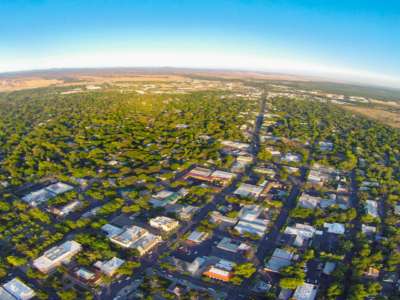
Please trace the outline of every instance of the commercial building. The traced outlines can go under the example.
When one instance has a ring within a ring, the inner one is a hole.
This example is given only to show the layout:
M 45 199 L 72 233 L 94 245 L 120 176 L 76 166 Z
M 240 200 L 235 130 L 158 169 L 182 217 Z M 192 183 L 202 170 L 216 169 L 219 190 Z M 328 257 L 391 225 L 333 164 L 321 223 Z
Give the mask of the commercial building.
M 33 261 L 33 266 L 43 273 L 48 273 L 50 272 L 62 264 L 68 263 L 72 257 L 78 253 L 82 248 L 80 244 L 72 240 L 71 241 L 67 241 L 60 245 L 52 248 L 48 250 L 41 256 Z
M 233 275 L 232 271 L 235 265 L 233 262 L 225 260 L 220 260 L 217 264 L 213 265 L 206 271 L 202 274 L 210 278 L 220 280 L 226 282 L 227 282 L 231 279 Z
M 174 229 L 178 228 L 179 224 L 179 222 L 178 221 L 168 217 L 162 216 L 157 216 L 157 217 L 150 219 L 149 224 L 153 227 L 161 230 L 165 232 L 169 232 L 174 230 Z
M 217 245 L 216 247 L 219 249 L 230 252 L 235 253 L 245 253 L 251 249 L 251 247 L 247 244 L 239 241 L 235 241 L 230 238 L 224 237 Z
M 96 267 L 103 273 L 110 277 L 114 275 L 117 270 L 125 263 L 125 260 L 121 259 L 117 257 L 113 257 L 108 261 L 98 261 L 93 265 Z
M 253 221 L 241 220 L 240 220 L 234 228 L 237 231 L 241 234 L 253 234 L 262 237 L 265 233 L 267 229 L 268 221 L 263 219 L 257 219 Z
M 56 196 L 71 190 L 73 189 L 73 187 L 67 184 L 61 182 L 57 182 L 46 187 L 32 192 L 22 197 L 22 200 L 26 202 L 32 206 L 36 206 L 43 203 Z
M 188 237 L 187 240 L 187 242 L 194 244 L 199 244 L 201 243 L 208 238 L 208 233 L 206 232 L 193 231 Z
M 226 185 L 230 183 L 236 176 L 236 174 L 228 172 L 218 170 L 214 171 L 212 171 L 208 169 L 200 167 L 196 167 L 187 173 L 184 177 L 186 179 L 191 178 L 195 179 L 212 183 L 217 183 L 225 186 Z
M 35 291 L 28 286 L 19 279 L 18 278 L 14 278 L 6 283 L 1 287 L 0 288 L 0 299 L 3 300 L 28 300 L 34 297 L 35 297 Z
M 102 230 L 106 231 L 108 236 L 112 242 L 124 248 L 136 249 L 141 256 L 149 251 L 162 241 L 161 237 L 157 235 L 153 235 L 145 229 L 138 226 L 133 225 L 127 228 L 123 229 L 107 224 L 102 227 Z
M 235 190 L 234 194 L 237 195 L 244 197 L 249 197 L 258 198 L 262 192 L 264 188 L 259 186 L 243 183 L 241 183 L 239 187 Z
M 241 234 L 247 233 L 256 235 L 260 236 L 260 237 L 264 235 L 267 229 L 268 220 L 258 218 L 261 213 L 263 212 L 263 208 L 257 205 L 247 205 L 242 207 L 241 211 L 239 213 L 239 223 L 233 228 Z
M 303 283 L 303 284 L 297 287 L 292 297 L 293 300 L 313 300 L 315 299 L 317 294 L 318 286 L 311 284 L 307 283 Z
M 163 190 L 152 196 L 152 197 L 149 202 L 155 207 L 163 207 L 169 204 L 174 204 L 184 195 L 180 194 L 182 193 L 165 190 Z

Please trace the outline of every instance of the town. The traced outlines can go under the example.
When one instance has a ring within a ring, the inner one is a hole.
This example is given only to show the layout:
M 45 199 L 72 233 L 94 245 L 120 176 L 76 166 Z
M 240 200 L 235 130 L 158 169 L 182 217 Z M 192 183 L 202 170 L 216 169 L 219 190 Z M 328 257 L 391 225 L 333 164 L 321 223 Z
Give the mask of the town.
M 0 155 L 0 213 L 1 257 L 0 262 L 0 299 L 192 299 L 279 299 L 283 300 L 344 299 L 393 299 L 399 295 L 399 230 L 400 198 L 398 134 L 379 124 L 374 132 L 363 125 L 374 122 L 341 110 L 340 104 L 300 98 L 262 88 L 258 84 L 196 80 L 179 83 L 134 83 L 128 86 L 90 86 L 70 89 L 58 88 L 42 98 L 41 92 L 31 97 L 32 105 L 48 106 L 44 113 L 35 117 L 31 129 L 23 122 L 27 115 L 16 115 L 21 131 L 15 131 L 13 126 L 5 128 Z M 4 109 L 2 121 L 12 122 L 7 113 Z M 8 95 L 3 97 L 1 107 L 6 107 Z M 24 98 L 23 90 L 12 97 Z M 15 147 L 16 139 L 23 140 Z

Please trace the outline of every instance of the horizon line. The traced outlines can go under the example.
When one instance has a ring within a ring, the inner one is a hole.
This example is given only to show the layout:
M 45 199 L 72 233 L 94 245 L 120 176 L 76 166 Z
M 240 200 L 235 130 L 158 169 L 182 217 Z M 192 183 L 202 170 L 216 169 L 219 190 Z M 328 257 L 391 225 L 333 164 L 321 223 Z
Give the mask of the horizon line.
M 29 69 L 18 69 L 14 70 L 0 71 L 0 77 L 29 73 L 35 73 L 57 71 L 72 71 L 97 70 L 140 69 L 146 69 L 150 70 L 161 69 L 168 69 L 186 71 L 230 72 L 237 72 L 258 73 L 261 75 L 284 75 L 288 76 L 299 77 L 298 80 L 294 79 L 282 79 L 254 78 L 261 80 L 297 82 L 299 81 L 320 82 L 325 82 L 337 84 L 354 85 L 363 87 L 386 88 L 400 91 L 400 78 L 394 78 L 395 80 L 399 80 L 399 84 L 394 85 L 389 83 L 372 83 L 361 79 L 358 81 L 354 79 L 346 78 L 337 79 L 332 77 L 334 75 L 324 74 L 312 74 L 313 71 L 309 70 L 286 72 L 285 71 L 260 69 L 227 67 L 206 67 L 184 66 L 171 66 L 166 65 L 152 66 L 148 65 L 124 66 L 86 66 L 64 67 L 35 68 Z M 311 72 L 310 75 L 306 72 Z M 384 78 L 386 75 L 382 75 Z

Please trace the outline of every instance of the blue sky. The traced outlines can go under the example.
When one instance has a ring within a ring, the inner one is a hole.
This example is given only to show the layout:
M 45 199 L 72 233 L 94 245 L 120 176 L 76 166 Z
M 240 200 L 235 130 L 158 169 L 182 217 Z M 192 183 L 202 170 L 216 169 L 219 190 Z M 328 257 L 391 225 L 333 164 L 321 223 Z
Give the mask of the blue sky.
M 400 1 L 380 0 L 233 0 L 96 0 L 0 0 L 0 72 L 15 70 L 62 67 L 159 66 L 232 68 L 262 70 L 324 76 L 337 79 L 400 86 Z

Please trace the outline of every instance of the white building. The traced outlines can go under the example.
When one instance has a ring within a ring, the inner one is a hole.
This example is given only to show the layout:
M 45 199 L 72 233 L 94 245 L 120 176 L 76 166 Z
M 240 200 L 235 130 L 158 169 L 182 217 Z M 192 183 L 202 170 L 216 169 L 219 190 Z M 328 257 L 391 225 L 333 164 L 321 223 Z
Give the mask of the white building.
M 72 240 L 71 241 L 67 241 L 60 245 L 52 248 L 48 250 L 41 256 L 33 261 L 33 266 L 43 273 L 47 273 L 50 272 L 62 264 L 68 263 L 73 256 L 80 252 L 82 248 L 80 244 Z
M 117 257 L 114 257 L 108 261 L 98 261 L 93 265 L 96 267 L 103 273 L 110 277 L 113 276 L 118 269 L 119 268 L 125 263 L 125 260 L 121 259 Z
M 179 222 L 178 221 L 168 217 L 162 216 L 157 216 L 157 217 L 150 219 L 149 224 L 153 227 L 159 229 L 160 229 L 165 232 L 169 232 L 174 230 L 174 229 L 178 228 L 179 224 Z
M 304 245 L 305 241 L 312 239 L 315 234 L 321 234 L 323 233 L 318 231 L 313 227 L 314 226 L 297 223 L 293 226 L 286 227 L 286 228 L 284 232 L 285 234 L 294 235 L 296 236 L 295 240 L 293 244 L 295 246 L 300 247 Z
M 302 285 L 297 287 L 294 294 L 293 293 L 292 299 L 297 300 L 313 300 L 315 299 L 317 294 L 318 286 L 311 284 L 307 283 L 303 283 Z
M 134 225 L 127 228 L 123 229 L 107 224 L 105 224 L 110 226 L 103 226 L 102 229 L 108 233 L 108 236 L 112 242 L 124 248 L 130 248 L 138 250 L 139 254 L 142 255 L 149 251 L 162 241 L 161 237 L 157 235 L 153 235 L 145 229 Z
M 366 211 L 368 215 L 369 215 L 375 218 L 379 218 L 378 208 L 378 204 L 377 201 L 371 200 L 366 200 L 365 204 L 364 205 Z
M 305 208 L 311 209 L 315 209 L 320 203 L 322 199 L 319 197 L 312 196 L 304 192 L 303 192 L 300 197 L 298 202 L 298 206 Z
M 345 232 L 345 228 L 344 224 L 338 223 L 324 223 L 324 228 L 326 228 L 327 232 L 330 233 L 341 235 L 343 235 Z
M 301 156 L 299 154 L 287 153 L 283 158 L 282 156 L 282 160 L 286 162 L 294 162 L 296 163 L 301 161 Z
M 61 182 L 57 182 L 59 183 L 52 184 L 46 187 L 32 192 L 22 197 L 22 200 L 26 202 L 32 206 L 36 206 L 42 203 L 47 201 L 52 198 L 63 193 L 64 193 L 73 189 L 73 187 L 67 184 Z
M 244 197 L 251 197 L 258 198 L 262 192 L 263 191 L 263 187 L 258 186 L 244 183 L 241 183 L 239 187 L 235 190 L 234 194 Z
M 32 289 L 20 280 L 17 277 L 6 283 L 1 287 L 0 288 L 0 299 L 3 300 L 13 299 L 22 300 L 28 300 L 34 297 L 35 293 L 33 289 Z

